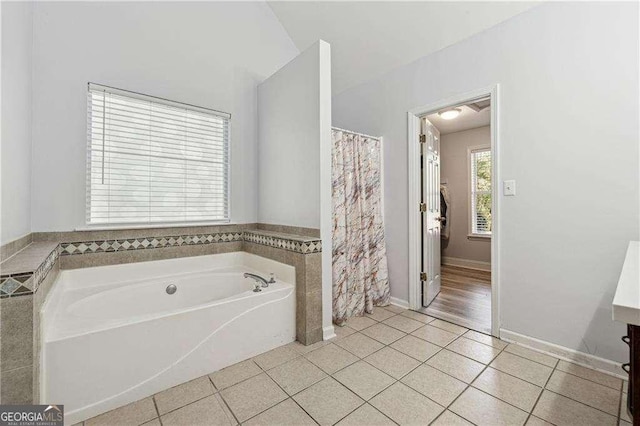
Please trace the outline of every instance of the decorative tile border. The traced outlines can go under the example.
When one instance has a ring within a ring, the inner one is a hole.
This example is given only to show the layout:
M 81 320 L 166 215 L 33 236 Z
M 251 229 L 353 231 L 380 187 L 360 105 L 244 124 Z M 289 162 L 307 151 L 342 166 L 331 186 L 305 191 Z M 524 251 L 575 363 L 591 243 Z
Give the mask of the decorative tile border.
M 0 298 L 14 297 L 27 295 L 35 293 L 48 274 L 55 265 L 58 260 L 60 251 L 60 245 L 57 245 L 39 266 L 35 271 L 31 272 L 18 273 L 0 276 Z
M 37 290 L 48 274 L 55 265 L 58 260 L 60 253 L 60 245 L 58 245 L 47 257 L 43 263 L 34 271 L 34 281 L 33 292 L 38 291 Z
M 100 253 L 133 250 L 139 250 L 172 247 L 179 247 L 185 245 L 197 245 L 228 242 L 239 242 L 243 241 L 243 232 L 236 232 L 234 233 L 219 233 L 192 235 L 147 237 L 131 238 L 123 239 L 89 241 L 66 243 L 61 243 L 61 255 L 75 255 L 91 253 Z
M 0 299 L 27 295 L 33 293 L 32 286 L 33 281 L 32 279 L 33 273 L 19 273 L 21 274 L 4 275 L 0 277 Z
M 257 231 L 247 231 L 243 232 L 201 234 L 195 235 L 144 237 L 125 239 L 88 241 L 65 243 L 61 243 L 60 256 L 135 250 L 144 250 L 171 247 L 178 247 L 186 245 L 196 245 L 246 241 L 305 254 L 321 252 L 322 248 L 320 239 L 305 238 L 301 239 L 289 238 L 282 236 L 266 235 Z
M 309 237 L 290 237 L 285 234 L 276 234 L 262 231 L 245 231 L 243 232 L 227 232 L 191 235 L 145 237 L 121 239 L 69 242 L 60 243 L 46 258 L 35 271 L 0 276 L 0 298 L 23 296 L 35 293 L 50 271 L 54 267 L 60 256 L 77 255 L 151 249 L 232 242 L 241 242 L 245 241 L 304 254 L 318 253 L 322 251 L 322 244 L 320 239 Z
M 322 251 L 322 242 L 318 239 L 310 239 L 298 240 L 279 236 L 265 235 L 258 232 L 252 232 L 246 231 L 244 234 L 244 241 L 250 242 L 291 251 L 304 254 L 317 253 Z

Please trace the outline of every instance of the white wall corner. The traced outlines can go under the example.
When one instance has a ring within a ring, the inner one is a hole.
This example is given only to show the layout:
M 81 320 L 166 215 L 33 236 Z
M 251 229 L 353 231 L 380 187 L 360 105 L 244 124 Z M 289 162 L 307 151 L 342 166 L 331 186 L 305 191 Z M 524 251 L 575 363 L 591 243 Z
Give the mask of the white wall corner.
M 330 45 L 322 40 L 318 40 L 319 50 L 320 83 L 319 87 L 320 93 L 319 99 L 320 131 L 320 228 L 323 247 L 322 256 L 322 286 L 323 294 L 322 298 L 323 310 L 322 319 L 325 338 L 327 329 L 331 329 L 331 334 L 333 333 L 332 318 L 332 231 L 333 227 L 332 214 L 332 190 L 331 165 L 332 145 L 331 128 L 332 124 L 331 117 L 332 112 L 331 105 L 331 52 Z

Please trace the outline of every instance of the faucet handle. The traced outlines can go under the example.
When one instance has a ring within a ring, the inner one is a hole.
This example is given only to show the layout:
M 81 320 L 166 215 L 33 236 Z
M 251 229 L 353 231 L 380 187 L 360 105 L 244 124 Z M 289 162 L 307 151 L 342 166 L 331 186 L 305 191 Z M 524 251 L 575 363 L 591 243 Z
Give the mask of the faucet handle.
M 269 283 L 275 283 L 276 281 L 274 275 L 274 273 L 270 273 L 270 278 L 268 282 Z
M 260 283 L 256 281 L 254 284 L 254 287 L 253 292 L 260 292 L 262 291 L 261 286 L 261 284 Z

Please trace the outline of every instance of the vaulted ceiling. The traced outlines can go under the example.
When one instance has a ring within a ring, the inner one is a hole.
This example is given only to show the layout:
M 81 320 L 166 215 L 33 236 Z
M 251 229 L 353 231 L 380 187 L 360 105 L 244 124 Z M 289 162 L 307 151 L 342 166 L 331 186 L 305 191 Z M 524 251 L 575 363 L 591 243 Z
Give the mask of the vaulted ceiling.
M 395 68 L 409 63 L 419 58 L 458 42 L 527 10 L 536 4 L 531 2 L 494 2 L 390 1 L 380 2 L 358 1 L 267 1 L 299 50 L 304 50 L 319 39 L 330 42 L 332 50 L 332 88 L 335 95 L 355 85 L 378 77 Z

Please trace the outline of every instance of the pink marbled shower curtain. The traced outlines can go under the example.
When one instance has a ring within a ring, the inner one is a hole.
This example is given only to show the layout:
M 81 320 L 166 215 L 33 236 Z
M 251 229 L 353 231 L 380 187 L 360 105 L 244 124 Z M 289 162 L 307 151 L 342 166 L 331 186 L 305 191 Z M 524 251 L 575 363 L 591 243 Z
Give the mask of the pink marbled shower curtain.
M 348 318 L 373 312 L 373 306 L 384 306 L 389 304 L 389 286 L 381 198 L 382 193 L 380 140 L 340 130 L 333 129 L 332 134 L 333 147 L 332 154 L 333 247 L 333 319 L 336 324 L 343 325 Z

